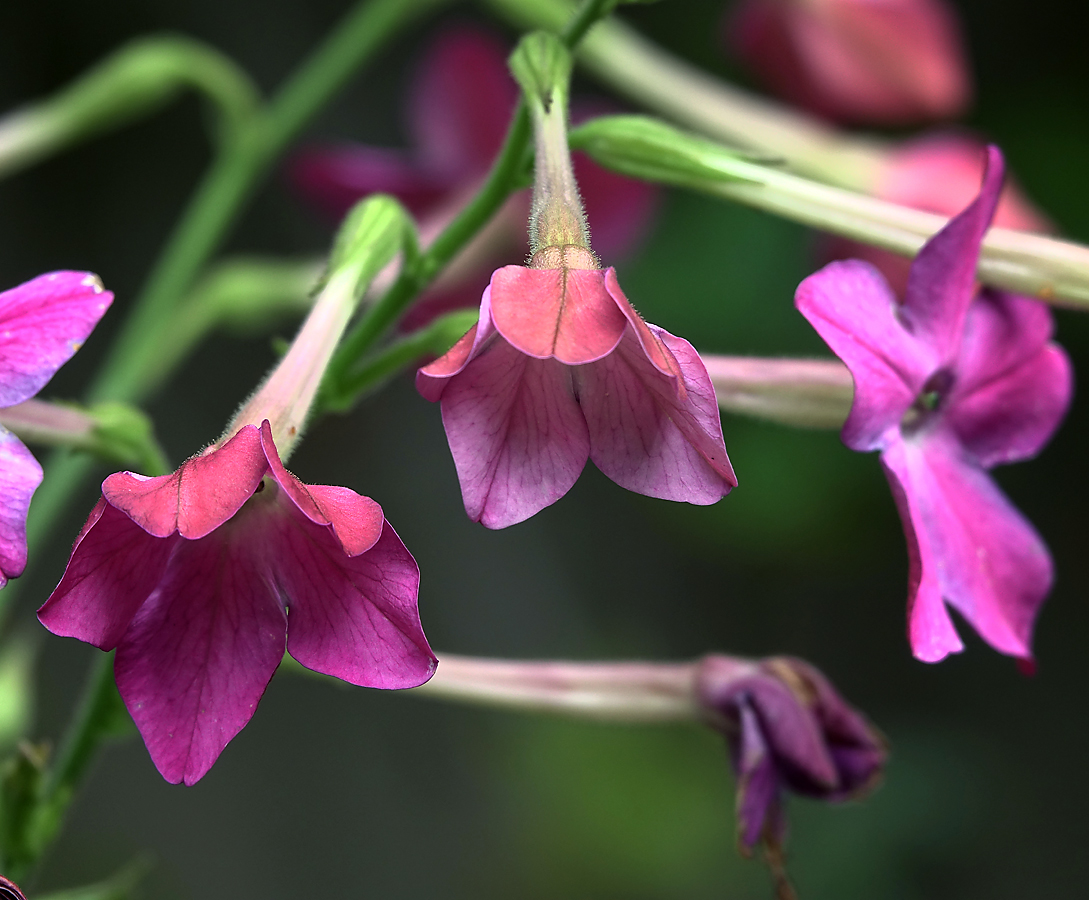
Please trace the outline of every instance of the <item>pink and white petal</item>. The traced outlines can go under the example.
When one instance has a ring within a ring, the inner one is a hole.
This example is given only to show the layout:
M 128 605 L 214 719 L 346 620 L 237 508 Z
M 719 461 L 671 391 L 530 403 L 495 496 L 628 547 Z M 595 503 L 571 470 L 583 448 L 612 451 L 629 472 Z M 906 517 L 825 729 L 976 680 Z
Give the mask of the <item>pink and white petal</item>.
M 1030 659 L 1032 631 L 1037 613 L 1051 587 L 1053 576 L 1052 562 L 1046 546 L 1031 525 L 1008 500 L 984 471 L 967 458 L 953 435 L 938 430 L 914 442 L 905 442 L 900 458 L 894 461 L 900 469 L 897 473 L 912 501 L 915 529 L 926 532 L 934 572 L 928 576 L 924 558 L 923 579 L 933 578 L 943 598 L 958 610 L 986 641 L 1003 654 Z M 882 458 L 891 467 L 888 452 Z
M 601 361 L 574 369 L 576 391 L 590 435 L 590 455 L 596 466 L 619 486 L 651 497 L 707 505 L 718 501 L 738 483 L 726 453 L 714 391 L 701 360 L 688 343 L 657 328 L 655 337 L 668 342 L 667 350 L 682 375 L 681 379 L 664 374 L 648 359 L 633 330 L 628 329 L 617 351 Z
M 388 689 L 414 688 L 431 678 L 437 662 L 423 632 L 418 610 L 419 571 L 416 562 L 387 522 L 377 543 L 364 553 L 353 557 L 346 555 L 329 529 L 307 520 L 298 511 L 285 509 L 272 548 L 277 583 L 288 604 L 288 651 L 301 665 L 361 686 Z
M 34 396 L 74 354 L 87 338 L 112 302 L 113 294 L 104 290 L 98 276 L 88 272 L 58 271 L 43 275 L 0 294 L 0 409 L 12 406 Z
M 274 443 L 269 420 L 264 420 L 261 429 L 261 440 L 272 475 L 296 508 L 312 522 L 318 525 L 331 527 L 344 553 L 354 557 L 371 549 L 381 536 L 385 520 L 380 505 L 370 498 L 362 496 L 347 488 L 335 486 L 306 485 L 283 466 Z
M 149 534 L 164 538 L 176 531 L 188 539 L 198 539 L 207 535 L 233 516 L 252 495 L 268 470 L 268 465 L 258 429 L 252 425 L 243 426 L 224 446 L 204 455 L 192 457 L 170 475 L 148 477 L 125 471 L 108 476 L 102 485 L 103 495 L 111 505 L 124 512 Z
M 41 467 L 30 452 L 15 435 L 0 426 L 0 588 L 4 587 L 9 579 L 21 575 L 25 568 L 27 560 L 26 521 L 31 499 L 43 476 Z
M 111 650 L 121 641 L 135 614 L 161 581 L 171 555 L 179 539 L 175 534 L 162 539 L 148 534 L 123 513 L 100 498 L 76 541 L 71 557 L 60 582 L 38 612 L 39 621 L 52 633 L 85 641 L 105 650 Z
M 798 287 L 795 298 L 796 307 L 852 373 L 855 387 L 854 402 L 842 432 L 843 443 L 858 452 L 883 448 L 889 437 L 890 429 L 897 427 L 937 365 L 938 359 L 930 348 L 907 331 L 900 318 L 901 306 L 882 275 L 871 265 L 857 259 L 832 263 L 805 279 Z
M 203 777 L 225 747 L 250 720 L 285 651 L 287 618 L 274 591 L 268 567 L 257 548 L 270 536 L 264 527 L 259 534 L 250 523 L 195 541 L 180 541 L 161 585 L 138 612 L 116 651 L 115 674 L 118 688 L 156 766 L 167 782 L 191 785 Z
M 497 336 L 495 341 L 450 382 L 442 398 L 443 421 L 460 482 L 466 511 L 470 518 L 490 528 L 503 528 L 524 520 L 560 499 L 574 485 L 589 455 L 590 444 L 583 415 L 571 392 L 571 369 L 553 360 L 533 360 Z
M 995 146 L 986 149 L 986 167 L 980 192 L 973 201 L 924 244 L 912 263 L 900 316 L 908 330 L 930 347 L 936 356 L 939 365 L 950 365 L 957 356 L 966 315 L 976 291 L 976 272 L 982 240 L 992 221 L 1004 181 L 1005 167 L 1001 153 Z
M 484 349 L 497 335 L 491 316 L 491 287 L 489 283 L 482 296 L 478 321 L 445 355 L 418 370 L 416 380 L 417 391 L 430 402 L 436 402 L 441 398 L 449 379 L 463 371 L 470 361 L 480 355 Z
M 511 265 L 496 270 L 491 280 L 491 309 L 495 327 L 505 339 L 521 352 L 539 359 L 554 358 L 568 365 L 584 364 L 600 359 L 615 349 L 625 329 L 626 319 L 605 285 L 605 272 L 595 269 L 535 269 Z

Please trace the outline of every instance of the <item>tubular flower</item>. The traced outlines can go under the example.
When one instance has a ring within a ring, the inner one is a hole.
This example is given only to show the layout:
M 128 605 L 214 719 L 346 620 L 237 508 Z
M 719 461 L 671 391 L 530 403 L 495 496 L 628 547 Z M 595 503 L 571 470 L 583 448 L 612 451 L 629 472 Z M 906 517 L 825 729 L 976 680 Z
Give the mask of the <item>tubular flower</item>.
M 422 631 L 417 609 L 418 567 L 374 501 L 341 487 L 305 485 L 283 467 L 267 419 L 260 427 L 245 425 L 220 447 L 190 459 L 171 475 L 150 478 L 123 471 L 104 480 L 101 497 L 78 538 L 62 581 L 39 611 L 39 619 L 54 634 L 79 638 L 105 650 L 116 648 L 116 683 L 159 771 L 169 782 L 193 784 L 206 773 L 226 745 L 250 719 L 286 649 L 302 665 L 358 685 L 382 688 L 411 688 L 428 680 L 437 664 Z
M 614 269 L 594 269 L 588 251 L 567 247 L 562 264 L 552 268 L 503 267 L 495 272 L 481 302 L 479 323 L 443 357 L 418 372 L 417 387 L 425 399 L 442 402 L 442 415 L 469 517 L 496 529 L 523 521 L 566 494 L 576 481 L 589 457 L 608 478 L 625 488 L 654 497 L 703 504 L 715 503 L 737 483 L 726 453 L 715 395 L 702 361 L 688 342 L 643 321 L 621 292 Z
M 699 664 L 695 690 L 712 726 L 726 734 L 737 782 L 736 808 L 739 846 L 747 854 L 762 840 L 777 847 L 786 836 L 781 795 L 784 789 L 833 803 L 863 795 L 879 782 L 887 756 L 886 741 L 864 716 L 845 701 L 821 672 L 801 659 L 778 657 L 752 661 L 723 656 L 708 656 Z
M 81 346 L 111 303 L 113 294 L 104 290 L 98 276 L 85 272 L 59 271 L 46 274 L 0 294 L 0 408 L 7 408 L 28 400 L 40 391 L 56 372 Z M 0 427 L 0 589 L 23 572 L 27 561 L 26 520 L 31 498 L 43 476 L 41 467 L 27 449 L 13 434 Z
M 966 108 L 971 92 L 969 73 L 955 12 L 942 0 L 746 0 L 730 11 L 726 26 L 730 43 L 772 90 L 794 104 L 835 120 L 898 124 L 957 116 Z
M 903 302 L 899 302 L 881 275 L 869 264 L 855 260 L 833 263 L 803 281 L 796 295 L 796 305 L 852 373 L 856 395 L 841 438 L 854 451 L 878 451 L 904 526 L 910 559 L 908 629 L 914 654 L 923 661 L 937 661 L 963 648 L 945 604 L 952 605 L 998 651 L 1028 660 L 1033 622 L 1052 582 L 1052 562 L 1043 541 L 987 475 L 987 468 L 1035 456 L 1056 429 L 1069 404 L 1073 375 L 1065 352 L 1051 341 L 1052 321 L 1048 309 L 1033 300 L 988 289 L 977 291 L 975 273 L 982 239 L 994 216 L 1005 170 L 1000 152 L 992 146 L 981 191 L 975 200 L 922 248 L 912 266 Z

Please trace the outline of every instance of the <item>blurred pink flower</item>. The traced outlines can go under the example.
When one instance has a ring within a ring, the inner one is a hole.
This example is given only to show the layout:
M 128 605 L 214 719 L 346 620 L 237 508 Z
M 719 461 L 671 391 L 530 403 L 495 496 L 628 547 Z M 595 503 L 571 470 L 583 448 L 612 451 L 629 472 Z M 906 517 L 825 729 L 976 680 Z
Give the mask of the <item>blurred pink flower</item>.
M 286 649 L 302 665 L 361 686 L 405 689 L 422 684 L 434 672 L 436 661 L 423 634 L 417 607 L 419 573 L 415 562 L 373 500 L 341 487 L 303 484 L 282 466 L 267 419 L 260 428 L 247 424 L 221 446 L 190 459 L 171 475 L 150 478 L 127 472 L 112 474 L 102 483 L 103 494 L 78 538 L 62 580 L 39 611 L 39 620 L 54 634 L 79 638 L 104 650 L 116 648 L 116 684 L 162 776 L 172 783 L 198 781 L 253 714 Z
M 1004 174 L 1002 155 L 992 146 L 981 191 L 974 201 L 926 244 L 914 261 L 902 304 L 872 265 L 856 260 L 833 263 L 801 282 L 796 298 L 797 307 L 852 372 L 856 395 L 841 437 L 850 449 L 879 452 L 907 537 L 910 562 L 908 624 L 912 650 L 921 661 L 937 661 L 964 648 L 944 603 L 951 604 L 997 651 L 1028 660 L 1034 619 L 1052 584 L 1052 562 L 1042 539 L 987 475 L 987 468 L 1035 456 L 1055 431 L 1069 404 L 1072 390 L 1072 368 L 1063 350 L 1051 342 L 1052 322 L 1049 310 L 1037 301 L 989 289 L 978 291 L 975 276 L 981 241 L 994 216 Z
M 105 291 L 97 276 L 86 272 L 60 271 L 46 274 L 0 294 L 0 409 L 24 402 L 39 392 L 58 370 L 81 346 L 112 302 L 113 294 Z M 23 444 L 12 434 L 0 426 L 0 589 L 24 571 L 27 560 L 26 518 L 32 496 L 43 477 L 41 467 Z
M 968 65 L 955 12 L 944 0 L 744 0 L 730 9 L 726 21 L 728 42 L 771 90 L 797 106 L 834 120 L 864 123 L 901 124 L 954 117 L 966 109 L 971 93 Z

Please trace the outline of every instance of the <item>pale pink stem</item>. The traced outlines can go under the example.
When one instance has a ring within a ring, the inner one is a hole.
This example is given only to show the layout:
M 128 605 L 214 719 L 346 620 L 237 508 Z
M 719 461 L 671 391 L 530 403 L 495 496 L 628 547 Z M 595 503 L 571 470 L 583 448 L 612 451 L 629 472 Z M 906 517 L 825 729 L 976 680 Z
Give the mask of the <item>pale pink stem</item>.
M 89 439 L 98 423 L 92 416 L 81 410 L 36 399 L 32 399 L 0 410 L 0 426 L 6 428 L 27 442 L 51 445 L 66 445 L 77 444 Z

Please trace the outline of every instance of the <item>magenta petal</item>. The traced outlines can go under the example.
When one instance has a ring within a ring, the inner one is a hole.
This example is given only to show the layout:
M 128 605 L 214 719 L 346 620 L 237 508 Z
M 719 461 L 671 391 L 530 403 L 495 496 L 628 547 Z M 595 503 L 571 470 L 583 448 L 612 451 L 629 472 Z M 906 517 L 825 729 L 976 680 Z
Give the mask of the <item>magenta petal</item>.
M 115 473 L 102 482 L 103 495 L 111 505 L 121 510 L 149 534 L 164 538 L 176 531 L 189 540 L 205 536 L 232 517 L 253 494 L 268 469 L 259 431 L 255 426 L 247 425 L 220 448 L 204 455 L 190 458 L 171 475 L 148 477 L 128 472 Z
M 745 851 L 751 851 L 764 835 L 766 826 L 779 822 L 779 777 L 773 756 L 762 731 L 760 722 L 751 702 L 743 697 L 738 701 L 739 711 L 740 742 L 736 752 L 735 767 L 737 774 L 736 810 L 739 842 Z
M 916 657 L 934 662 L 962 648 L 946 612 L 940 608 L 942 598 L 955 607 L 988 643 L 1004 654 L 1028 658 L 1034 619 L 1052 584 L 1052 563 L 1045 545 L 1028 521 L 1014 508 L 984 471 L 965 458 L 954 437 L 940 430 L 911 441 L 895 441 L 881 456 L 901 513 L 912 559 L 909 605 L 909 632 Z
M 0 588 L 5 586 L 9 578 L 17 577 L 24 571 L 27 560 L 26 520 L 32 496 L 43 477 L 42 469 L 30 452 L 13 434 L 0 427 Z
M 796 290 L 795 305 L 851 372 L 855 386 L 854 401 L 842 434 L 843 442 L 853 450 L 868 451 L 885 446 L 890 429 L 898 427 L 906 411 L 911 407 L 937 362 L 932 350 L 905 330 L 899 316 L 899 304 L 883 277 L 871 264 L 855 260 L 832 263 L 805 279 Z
M 58 635 L 78 638 L 105 650 L 113 649 L 122 639 L 134 615 L 160 582 L 178 537 L 157 538 L 148 534 L 123 513 L 100 498 L 76 541 L 72 554 L 61 581 L 38 612 L 38 618 L 47 629 Z
M 683 374 L 679 385 L 677 377 L 665 375 L 649 361 L 633 330 L 627 331 L 617 351 L 604 359 L 575 369 L 576 388 L 590 434 L 591 458 L 602 473 L 626 489 L 657 498 L 707 505 L 718 501 L 737 483 L 725 449 L 714 391 L 701 360 L 688 343 L 657 328 L 654 333 L 665 343 Z
M 89 335 L 112 301 L 113 294 L 104 290 L 97 276 L 88 272 L 59 271 L 42 275 L 12 289 L 0 293 L 0 407 L 10 407 L 35 395 L 79 348 Z
M 115 669 L 117 686 L 158 770 L 168 782 L 192 785 L 206 773 L 226 745 L 248 723 L 285 650 L 287 620 L 259 557 L 268 532 L 250 527 L 221 532 L 197 541 L 180 541 L 163 582 L 136 615 L 117 650 Z
M 349 558 L 329 530 L 304 519 L 297 510 L 286 514 L 273 546 L 277 581 L 288 602 L 288 651 L 302 665 L 358 685 L 389 689 L 412 688 L 430 679 L 437 662 L 424 635 L 418 612 L 419 571 L 413 558 L 387 522 L 377 543 L 363 554 Z
M 442 396 L 442 417 L 462 489 L 466 511 L 470 518 L 492 528 L 502 528 L 523 521 L 568 493 L 584 467 L 590 450 L 585 421 L 571 391 L 571 369 L 553 360 L 532 360 L 498 336 L 448 384 Z
M 932 348 L 940 365 L 951 363 L 958 350 L 965 317 L 976 290 L 976 272 L 982 240 L 992 221 L 1004 181 L 1005 167 L 1001 152 L 991 145 L 986 152 L 987 163 L 980 192 L 970 205 L 952 219 L 922 247 L 911 266 L 900 317 L 907 328 Z

